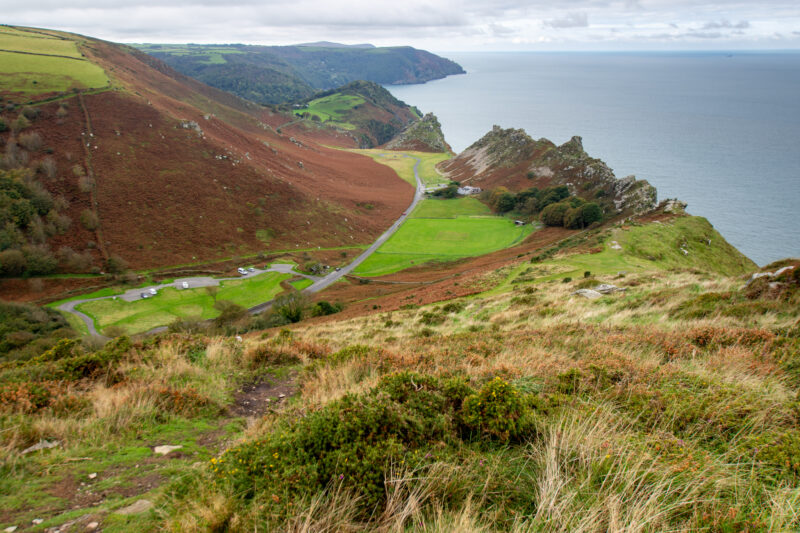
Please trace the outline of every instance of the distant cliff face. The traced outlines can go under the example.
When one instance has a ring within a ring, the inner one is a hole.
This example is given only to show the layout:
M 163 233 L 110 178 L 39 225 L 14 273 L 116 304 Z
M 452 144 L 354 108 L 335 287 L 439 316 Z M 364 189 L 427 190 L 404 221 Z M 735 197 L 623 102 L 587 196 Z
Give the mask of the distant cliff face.
M 412 84 L 464 73 L 462 67 L 454 62 L 426 51 L 408 47 L 352 47 L 333 44 L 319 43 L 320 45 L 279 46 L 223 45 L 167 45 L 147 44 L 137 46 L 142 50 L 164 61 L 178 71 L 214 87 L 231 92 L 241 97 L 262 104 L 279 104 L 308 98 L 318 91 L 332 89 L 356 80 L 367 80 L 382 84 Z
M 547 139 L 533 140 L 523 129 L 503 129 L 495 125 L 492 130 L 457 156 L 441 164 L 441 169 L 452 180 L 486 189 L 503 186 L 511 190 L 521 190 L 531 187 L 545 187 L 555 185 L 567 185 L 572 194 L 603 205 L 607 212 L 624 213 L 642 213 L 656 206 L 656 189 L 645 180 L 636 180 L 633 175 L 619 180 L 603 161 L 591 157 L 584 151 L 581 138 L 576 136 L 559 147 Z
M 420 120 L 411 124 L 385 145 L 385 148 L 393 150 L 407 150 L 429 152 L 448 152 L 452 153 L 452 149 L 446 142 L 443 135 L 439 121 L 434 114 L 428 113 Z

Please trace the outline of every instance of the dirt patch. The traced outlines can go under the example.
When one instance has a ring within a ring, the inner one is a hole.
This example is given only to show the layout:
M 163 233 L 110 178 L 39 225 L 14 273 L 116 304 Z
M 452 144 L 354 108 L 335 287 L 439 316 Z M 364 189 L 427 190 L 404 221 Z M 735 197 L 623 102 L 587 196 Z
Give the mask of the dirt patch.
M 161 474 L 155 473 L 150 473 L 140 477 L 130 479 L 125 482 L 125 486 L 118 486 L 110 488 L 102 493 L 105 496 L 113 494 L 122 496 L 124 498 L 140 495 L 148 492 L 164 483 L 166 480 Z
M 258 417 L 265 413 L 268 409 L 281 403 L 297 392 L 297 373 L 293 372 L 289 377 L 279 380 L 264 379 L 242 386 L 235 396 L 235 401 L 230 410 L 232 414 L 237 416 Z

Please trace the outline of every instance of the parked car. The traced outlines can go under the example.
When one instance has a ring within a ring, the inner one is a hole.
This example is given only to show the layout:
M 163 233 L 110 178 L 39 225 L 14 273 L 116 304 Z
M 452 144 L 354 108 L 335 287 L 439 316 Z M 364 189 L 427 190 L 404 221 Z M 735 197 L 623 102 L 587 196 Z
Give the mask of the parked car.
M 247 270 L 241 267 L 237 269 L 237 272 L 241 275 L 245 275 L 247 274 Z
M 185 281 L 181 283 L 181 287 L 184 289 L 188 289 L 189 287 L 189 283 Z
M 155 295 L 157 294 L 157 290 L 154 288 L 150 288 L 148 292 L 149 292 L 150 295 Z
M 335 269 L 337 272 L 341 270 L 341 269 L 340 267 L 336 267 Z
M 251 273 L 255 272 L 255 268 L 253 267 L 249 267 L 248 269 L 247 267 L 247 272 Z
M 141 298 L 144 299 L 150 298 L 151 296 L 152 295 L 147 292 L 141 292 L 140 295 Z

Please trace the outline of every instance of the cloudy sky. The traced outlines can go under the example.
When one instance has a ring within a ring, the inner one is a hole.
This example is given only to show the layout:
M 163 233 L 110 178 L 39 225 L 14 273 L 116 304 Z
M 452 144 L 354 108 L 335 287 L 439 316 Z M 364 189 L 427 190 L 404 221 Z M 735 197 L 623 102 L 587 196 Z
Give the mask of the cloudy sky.
M 379 0 L 138 0 L 0 0 L 2 23 L 66 30 L 119 42 L 164 42 L 286 44 L 323 40 L 351 43 L 369 42 L 378 45 L 410 45 L 437 51 L 513 50 L 800 49 L 800 0 Z

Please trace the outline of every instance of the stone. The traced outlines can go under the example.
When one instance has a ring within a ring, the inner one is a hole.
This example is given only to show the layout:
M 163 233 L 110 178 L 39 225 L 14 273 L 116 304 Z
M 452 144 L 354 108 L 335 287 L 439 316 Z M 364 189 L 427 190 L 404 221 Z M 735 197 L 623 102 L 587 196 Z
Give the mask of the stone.
M 182 445 L 163 445 L 154 447 L 154 453 L 164 455 L 168 454 L 183 447 Z
M 90 473 L 88 476 L 89 479 L 95 479 L 97 477 L 97 473 Z
M 144 499 L 137 501 L 129 506 L 119 509 L 115 512 L 118 514 L 127 515 L 139 514 L 144 512 L 152 508 L 153 504 L 151 501 Z
M 60 445 L 60 441 L 49 441 L 43 440 L 38 443 L 27 448 L 20 453 L 25 456 L 26 454 L 41 450 L 48 449 L 56 447 Z
M 603 296 L 600 292 L 590 289 L 579 289 L 572 294 L 578 295 L 591 300 L 597 299 Z
M 33 525 L 38 525 L 42 523 L 43 523 L 44 520 L 40 518 L 36 518 L 38 519 L 33 519 L 32 522 Z
M 610 284 L 601 284 L 597 286 L 592 289 L 602 294 L 608 294 L 616 292 L 621 292 L 627 290 Z
M 90 531 L 94 531 L 95 530 L 99 527 L 99 523 L 95 521 L 96 522 L 91 522 L 86 525 L 86 529 Z
M 611 241 L 610 248 L 616 250 L 622 250 L 622 248 L 617 241 Z
M 15 532 L 18 528 L 17 526 L 8 526 L 10 527 L 6 527 L 4 530 L 5 533 L 11 533 Z

